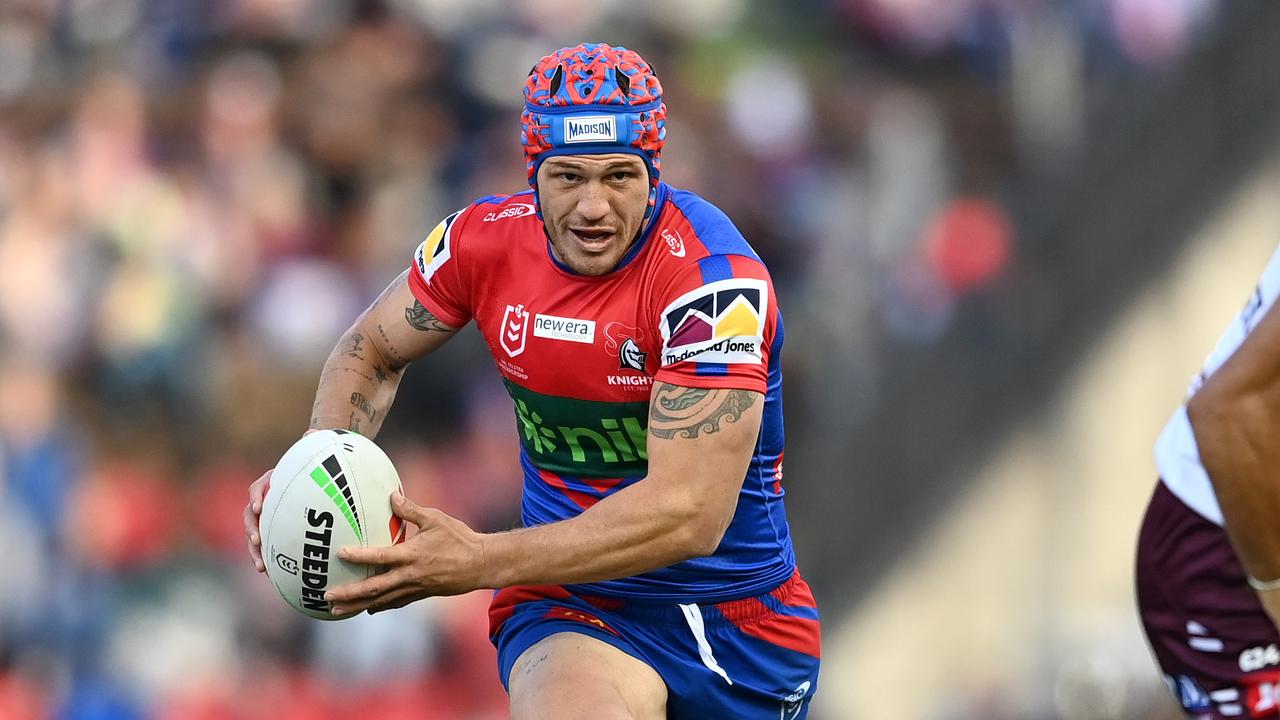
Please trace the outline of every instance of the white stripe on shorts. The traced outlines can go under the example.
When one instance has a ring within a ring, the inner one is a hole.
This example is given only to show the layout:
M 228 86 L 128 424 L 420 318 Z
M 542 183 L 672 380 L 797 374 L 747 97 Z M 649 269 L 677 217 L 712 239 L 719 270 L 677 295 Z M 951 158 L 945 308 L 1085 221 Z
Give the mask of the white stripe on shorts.
M 729 685 L 733 685 L 733 681 L 729 677 L 723 668 L 719 665 L 714 656 L 705 635 L 704 620 L 700 609 L 697 604 L 679 604 L 681 609 L 696 641 L 702 661 L 706 667 L 721 676 Z

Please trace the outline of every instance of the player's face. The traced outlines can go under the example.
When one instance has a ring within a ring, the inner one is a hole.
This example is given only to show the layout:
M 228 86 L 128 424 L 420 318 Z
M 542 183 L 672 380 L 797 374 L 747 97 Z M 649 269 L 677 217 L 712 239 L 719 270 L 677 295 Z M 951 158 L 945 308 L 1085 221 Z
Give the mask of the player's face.
M 538 193 L 545 224 L 556 258 L 576 272 L 586 275 L 601 275 L 615 268 L 637 237 L 648 201 L 649 183 L 646 166 L 640 158 L 631 154 L 618 153 L 602 155 L 579 155 L 552 157 L 542 162 L 538 172 Z

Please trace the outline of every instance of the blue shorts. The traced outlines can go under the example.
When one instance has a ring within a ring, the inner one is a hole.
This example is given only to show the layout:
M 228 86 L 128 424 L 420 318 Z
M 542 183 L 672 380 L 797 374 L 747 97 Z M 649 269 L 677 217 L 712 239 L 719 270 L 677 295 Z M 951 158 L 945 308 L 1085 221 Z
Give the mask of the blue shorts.
M 646 663 L 662 677 L 668 689 L 667 713 L 670 720 L 721 718 L 796 720 L 806 718 L 810 701 L 816 689 L 820 662 L 820 618 L 810 589 L 798 572 L 771 592 L 756 597 L 705 605 L 688 604 L 656 605 L 575 594 L 560 586 L 519 586 L 496 591 L 490 609 L 490 636 L 498 652 L 500 679 L 507 688 L 511 669 L 521 654 L 536 643 L 558 632 L 576 632 L 599 639 Z

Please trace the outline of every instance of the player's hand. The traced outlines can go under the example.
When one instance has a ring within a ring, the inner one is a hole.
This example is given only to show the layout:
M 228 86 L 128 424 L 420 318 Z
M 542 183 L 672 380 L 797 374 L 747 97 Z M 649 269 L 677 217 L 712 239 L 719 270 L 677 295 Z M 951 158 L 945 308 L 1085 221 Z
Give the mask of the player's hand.
M 386 567 L 386 571 L 365 580 L 335 588 L 326 593 L 325 599 L 331 602 L 333 614 L 346 616 L 366 610 L 373 612 L 401 607 L 425 597 L 462 594 L 479 588 L 484 563 L 483 536 L 462 522 L 436 509 L 421 507 L 396 492 L 391 498 L 393 513 L 420 528 L 418 534 L 404 543 L 388 547 L 362 548 L 350 547 L 339 550 L 339 558 L 349 562 Z
M 261 538 L 259 530 L 259 518 L 267 490 L 269 486 L 273 470 L 269 470 L 249 486 L 249 501 L 243 512 L 244 527 L 250 555 L 257 571 L 265 573 L 265 567 L 261 554 Z
M 269 470 L 249 486 L 249 500 L 242 514 L 246 539 L 250 556 L 258 572 L 265 573 L 266 569 L 261 554 L 261 538 L 259 528 L 259 519 L 267 491 L 268 491 L 273 470 Z M 303 432 L 303 437 L 317 431 L 314 427 Z

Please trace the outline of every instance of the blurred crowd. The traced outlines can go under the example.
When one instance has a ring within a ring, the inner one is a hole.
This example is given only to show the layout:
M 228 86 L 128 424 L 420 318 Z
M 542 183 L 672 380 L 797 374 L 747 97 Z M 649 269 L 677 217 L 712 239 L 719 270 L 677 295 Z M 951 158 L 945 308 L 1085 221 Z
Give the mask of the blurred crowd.
M 0 588 L 0 718 L 327 718 L 361 711 L 389 718 L 492 718 L 506 712 L 486 636 L 485 594 L 418 604 L 395 613 L 325 625 L 295 616 L 248 563 L 240 522 L 246 487 L 304 430 L 319 367 L 338 334 L 403 266 L 426 229 L 476 196 L 524 189 L 517 125 L 520 82 L 542 53 L 586 39 L 626 44 L 649 58 L 664 81 L 670 113 L 665 181 L 701 192 L 728 212 L 771 266 L 789 317 L 790 423 L 802 426 L 806 404 L 834 387 L 849 410 L 874 386 L 887 343 L 927 347 L 953 323 L 955 306 L 1016 270 L 1020 251 L 1015 220 L 1019 185 L 1071 165 L 1091 104 L 1117 74 L 1161 74 L 1212 21 L 1212 0 L 852 0 L 758 1 L 362 0 L 11 0 L 0 5 L 0 554 L 7 560 Z M 486 530 L 516 523 L 519 473 L 510 408 L 473 335 L 409 374 L 380 441 L 396 461 L 409 495 Z

